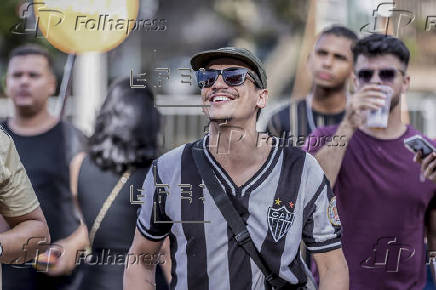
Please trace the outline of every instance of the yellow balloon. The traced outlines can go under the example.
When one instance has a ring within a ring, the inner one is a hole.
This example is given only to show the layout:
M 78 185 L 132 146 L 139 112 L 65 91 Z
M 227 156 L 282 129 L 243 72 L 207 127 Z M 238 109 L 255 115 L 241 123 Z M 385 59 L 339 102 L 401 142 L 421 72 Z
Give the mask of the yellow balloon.
M 36 17 L 38 27 L 46 39 L 55 47 L 66 53 L 81 53 L 93 51 L 100 52 L 105 52 L 118 46 L 131 32 L 135 30 L 138 24 L 137 19 L 139 4 L 139 0 L 45 0 L 42 2 L 34 2 L 34 10 Z

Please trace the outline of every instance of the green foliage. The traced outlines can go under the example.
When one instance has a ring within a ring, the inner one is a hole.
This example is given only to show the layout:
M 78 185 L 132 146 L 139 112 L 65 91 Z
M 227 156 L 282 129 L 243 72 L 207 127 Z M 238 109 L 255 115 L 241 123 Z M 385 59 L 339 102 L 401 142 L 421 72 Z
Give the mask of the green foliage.
M 55 70 L 59 71 L 58 60 L 61 59 L 64 54 L 60 52 L 49 44 L 47 40 L 41 36 L 38 37 L 32 32 L 28 34 L 15 34 L 11 32 L 12 28 L 17 25 L 21 25 L 22 30 L 23 20 L 19 16 L 20 5 L 28 5 L 34 0 L 29 0 L 25 1 L 21 0 L 2 0 L 0 12 L 0 88 L 0 98 L 4 97 L 3 92 L 5 75 L 7 68 L 8 56 L 11 50 L 16 47 L 28 43 L 37 43 L 47 48 L 54 59 L 55 66 Z M 28 27 L 34 27 L 36 23 L 30 23 Z M 60 74 L 55 74 L 60 78 Z M 62 59 L 62 66 L 64 61 Z
M 5 62 L 11 49 L 17 46 L 27 43 L 31 42 L 35 42 L 43 46 L 48 48 L 51 52 L 55 51 L 47 41 L 42 37 L 36 37 L 34 33 L 24 34 L 14 34 L 11 30 L 18 25 L 21 29 L 24 21 L 19 16 L 19 9 L 21 5 L 29 5 L 31 2 L 31 0 L 26 1 L 12 0 L 2 0 L 2 7 L 0 10 L 0 59 L 3 66 Z M 29 26 L 34 28 L 35 24 L 34 23 L 30 23 Z M 28 8 L 32 10 L 32 7 Z

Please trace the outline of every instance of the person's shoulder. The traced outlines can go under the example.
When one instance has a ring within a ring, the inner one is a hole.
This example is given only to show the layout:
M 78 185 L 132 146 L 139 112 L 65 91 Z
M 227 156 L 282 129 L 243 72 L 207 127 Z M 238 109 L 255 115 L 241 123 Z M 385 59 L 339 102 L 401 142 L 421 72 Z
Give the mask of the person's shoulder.
M 286 116 L 289 115 L 291 103 L 285 103 L 276 108 L 272 111 L 269 119 L 271 120 L 277 118 L 281 119 Z
M 273 115 L 280 116 L 289 115 L 291 108 L 297 107 L 297 108 L 305 105 L 305 99 L 301 99 L 303 100 L 291 100 L 291 101 L 280 106 L 273 111 Z
M 339 124 L 333 124 L 335 125 L 331 125 L 323 127 L 316 128 L 315 131 L 312 132 L 311 135 L 320 136 L 330 136 L 334 135 L 337 130 L 339 126 Z
M 302 98 L 304 99 L 300 99 L 291 101 L 291 106 L 294 106 L 299 107 L 303 106 L 305 107 L 307 103 L 306 102 L 306 98 Z
M 311 154 L 307 152 L 303 151 L 305 154 L 305 163 L 309 170 L 317 172 L 317 174 L 320 173 L 324 174 L 324 173 L 317 159 Z
M 3 133 L 7 135 L 8 137 L 12 138 L 12 137 L 9 132 L 10 132 L 10 130 L 8 126 L 8 121 L 7 119 L 3 119 L 2 121 L 1 119 L 0 125 L 0 129 L 1 133 Z
M 13 143 L 11 136 L 8 133 L 3 127 L 3 126 L 0 125 L 0 152 L 2 155 L 8 150 L 9 150 L 11 143 Z
M 302 148 L 295 146 L 289 145 L 291 146 L 285 146 L 283 147 L 284 155 L 288 156 L 292 156 L 293 159 L 307 160 L 312 164 L 313 162 L 317 163 L 316 159 L 309 153 L 303 150 Z
M 8 148 L 11 143 L 13 143 L 13 140 L 8 131 L 4 128 L 2 124 L 0 124 L 0 140 L 1 148 Z
M 173 165 L 174 163 L 175 162 L 180 159 L 183 153 L 183 152 L 187 146 L 192 146 L 193 143 L 187 143 L 189 144 L 184 144 L 177 147 L 163 154 L 156 159 L 156 162 L 160 165 L 165 164 L 169 165 Z
M 301 164 L 305 164 L 305 166 L 314 167 L 319 166 L 318 161 L 309 153 L 305 151 L 301 148 L 296 146 L 291 145 L 283 147 L 284 161 L 285 162 L 291 163 L 296 162 L 300 162 Z
M 6 140 L 11 140 L 11 137 L 7 130 L 3 127 L 3 124 L 0 124 L 0 138 Z
M 314 156 L 298 147 L 292 146 L 286 146 L 284 150 L 283 164 L 290 167 L 299 172 L 307 179 L 314 178 L 318 183 L 321 182 L 324 175 L 324 172 L 316 158 Z
M 59 125 L 63 128 L 69 132 L 76 134 L 83 134 L 83 132 L 78 128 L 71 123 L 72 122 L 62 120 L 60 122 L 59 120 Z

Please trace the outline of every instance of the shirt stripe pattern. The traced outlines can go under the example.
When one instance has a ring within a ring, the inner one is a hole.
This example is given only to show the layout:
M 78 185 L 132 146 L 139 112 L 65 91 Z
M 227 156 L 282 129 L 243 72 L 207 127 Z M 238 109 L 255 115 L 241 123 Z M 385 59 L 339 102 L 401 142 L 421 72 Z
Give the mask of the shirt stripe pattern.
M 264 289 L 264 278 L 260 270 L 240 247 L 236 244 L 231 231 L 209 192 L 205 186 L 192 158 L 193 142 L 175 149 L 162 156 L 154 163 L 156 176 L 153 176 L 153 170 L 149 171 L 143 185 L 144 202 L 138 217 L 137 227 L 144 237 L 151 240 L 159 240 L 170 234 L 171 243 L 171 257 L 173 261 L 173 279 L 170 289 Z M 310 252 L 324 252 L 340 247 L 341 228 L 330 223 L 327 213 L 330 202 L 334 196 L 321 168 L 312 156 L 294 147 L 279 147 L 277 137 L 266 161 L 259 171 L 242 186 L 236 186 L 227 173 L 207 149 L 208 136 L 202 139 L 202 148 L 214 173 L 244 221 L 256 247 L 273 272 L 293 284 L 304 284 L 307 279 L 307 268 L 300 256 L 299 247 L 302 240 L 306 243 Z M 161 190 L 165 184 L 167 192 Z

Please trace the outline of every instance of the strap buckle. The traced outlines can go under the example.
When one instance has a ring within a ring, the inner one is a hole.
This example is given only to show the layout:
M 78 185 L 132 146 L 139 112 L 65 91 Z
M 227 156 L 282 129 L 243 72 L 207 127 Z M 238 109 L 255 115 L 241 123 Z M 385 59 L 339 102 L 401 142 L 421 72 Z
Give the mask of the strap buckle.
M 242 245 L 250 241 L 251 239 L 249 232 L 246 229 L 242 231 L 235 235 L 234 236 L 238 244 L 239 245 L 243 246 Z

